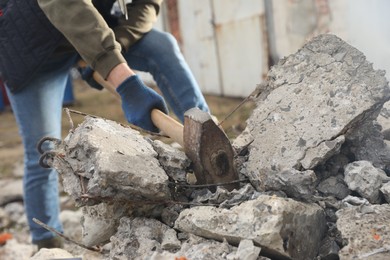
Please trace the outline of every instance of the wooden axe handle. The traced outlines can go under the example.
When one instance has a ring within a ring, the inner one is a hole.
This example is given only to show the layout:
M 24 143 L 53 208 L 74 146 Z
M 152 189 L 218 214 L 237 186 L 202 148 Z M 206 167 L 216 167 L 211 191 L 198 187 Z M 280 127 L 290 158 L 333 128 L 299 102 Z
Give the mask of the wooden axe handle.
M 184 148 L 183 129 L 184 129 L 183 125 L 171 117 L 167 115 L 161 111 L 157 109 L 153 109 L 151 112 L 151 118 L 154 125 L 160 129 L 160 130 L 182 146 Z M 97 82 L 110 92 L 117 98 L 121 101 L 120 95 L 116 91 L 114 86 L 109 82 L 105 80 L 101 75 L 94 71 L 93 77 Z
M 183 136 L 184 126 L 180 123 L 171 117 L 167 115 L 160 110 L 154 108 L 151 112 L 151 118 L 154 125 L 158 127 L 161 131 L 167 135 L 176 142 L 179 143 L 184 149 L 184 141 Z

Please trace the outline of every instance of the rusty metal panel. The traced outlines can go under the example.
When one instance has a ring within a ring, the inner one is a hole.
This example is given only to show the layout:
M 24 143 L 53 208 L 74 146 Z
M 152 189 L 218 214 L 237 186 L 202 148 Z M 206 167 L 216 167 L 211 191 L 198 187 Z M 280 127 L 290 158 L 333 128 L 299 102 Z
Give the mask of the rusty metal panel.
M 212 20 L 212 15 L 209 0 L 178 0 L 178 8 L 181 32 L 182 40 L 182 48 L 184 55 L 198 82 L 203 92 L 210 94 L 221 94 L 219 75 L 219 68 L 217 60 L 217 53 L 213 27 L 211 22 Z
M 265 47 L 265 40 L 263 35 L 263 31 L 261 27 L 261 16 L 254 16 L 249 18 L 233 22 L 220 25 L 216 27 L 216 32 L 218 44 L 219 58 L 221 71 L 222 85 L 222 94 L 227 96 L 244 97 L 248 95 L 255 89 L 256 85 L 262 82 L 264 75 L 268 69 L 266 65 L 267 57 Z
M 217 41 L 219 64 L 221 72 L 221 82 L 222 94 L 228 96 L 244 97 L 248 95 L 253 91 L 257 84 L 261 83 L 263 77 L 267 70 L 267 56 L 265 30 L 263 1 L 253 0 L 242 1 L 238 0 L 225 1 L 221 0 L 213 0 L 213 11 L 215 15 L 215 33 Z
M 264 10 L 263 1 L 257 0 L 231 0 L 227 1 L 219 0 L 178 0 L 178 9 L 180 24 L 180 31 L 182 39 L 182 50 L 204 93 L 241 97 L 248 95 L 262 80 L 264 75 L 268 69 L 267 64 L 268 59 L 264 23 Z
M 241 20 L 264 14 L 264 6 L 262 0 L 244 0 L 246 1 L 240 0 L 212 0 L 213 8 L 215 14 L 215 18 L 214 22 L 217 24 L 228 23 L 236 21 L 241 21 Z

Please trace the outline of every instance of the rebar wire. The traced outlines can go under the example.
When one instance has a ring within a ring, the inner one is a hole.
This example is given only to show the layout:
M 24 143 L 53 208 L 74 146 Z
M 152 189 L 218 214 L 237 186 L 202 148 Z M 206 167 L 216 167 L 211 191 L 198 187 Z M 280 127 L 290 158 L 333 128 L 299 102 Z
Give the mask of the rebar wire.
M 90 250 L 96 252 L 102 253 L 103 252 L 101 247 L 97 246 L 90 247 L 73 240 L 69 238 L 60 232 L 53 228 L 45 224 L 39 220 L 35 218 L 33 218 L 33 221 L 37 224 L 49 231 L 61 237 L 67 241 L 74 244 L 79 246 L 85 249 Z
M 210 184 L 197 184 L 193 185 L 189 184 L 183 184 L 171 182 L 169 183 L 175 185 L 176 187 L 193 188 L 206 188 L 210 187 L 221 186 L 238 183 L 243 182 L 249 182 L 249 179 L 238 179 L 240 180 L 236 180 L 229 182 L 222 183 Z
M 80 196 L 81 201 L 94 200 L 100 202 L 116 202 L 131 203 L 137 205 L 137 204 L 160 205 L 171 205 L 173 204 L 189 206 L 211 206 L 218 207 L 223 203 L 201 203 L 189 202 L 173 200 L 157 200 L 141 198 L 137 199 L 129 199 L 110 197 L 105 197 L 93 195 L 85 193 Z M 168 183 L 175 186 L 175 188 L 183 187 L 186 188 L 206 188 L 212 186 L 221 186 L 234 183 L 241 182 L 246 182 L 250 179 L 243 179 L 230 182 L 214 184 L 196 185 L 192 185 L 180 184 L 172 182 Z M 231 206 L 239 205 L 241 202 L 231 204 Z
M 73 133 L 74 131 L 74 123 L 71 117 L 69 108 L 66 108 L 64 109 L 67 115 L 70 125 L 70 133 Z
M 88 199 L 94 200 L 100 202 L 120 202 L 138 205 L 172 205 L 176 204 L 176 205 L 197 206 L 212 206 L 216 207 L 220 206 L 220 204 L 212 203 L 206 203 L 208 204 L 200 203 L 188 202 L 172 200 L 163 200 L 141 199 L 126 199 L 122 198 L 106 197 L 97 196 L 86 194 L 82 194 L 79 198 L 83 200 Z
M 247 102 L 252 99 L 255 98 L 256 98 L 261 94 L 262 90 L 262 89 L 259 84 L 256 89 L 248 96 L 237 106 L 222 120 L 218 123 L 218 126 L 220 126 L 233 114 Z
M 130 128 L 150 135 L 162 137 L 168 138 L 170 136 L 168 136 L 164 134 L 157 133 L 150 131 L 144 129 L 133 124 L 129 123 L 127 124 L 129 125 L 125 125 L 121 123 L 117 122 L 120 125 L 126 128 Z M 86 113 L 80 111 L 74 110 L 67 108 L 65 108 L 67 113 L 72 113 L 80 115 L 87 116 L 94 118 L 98 118 L 102 119 L 107 120 L 107 119 L 94 115 Z

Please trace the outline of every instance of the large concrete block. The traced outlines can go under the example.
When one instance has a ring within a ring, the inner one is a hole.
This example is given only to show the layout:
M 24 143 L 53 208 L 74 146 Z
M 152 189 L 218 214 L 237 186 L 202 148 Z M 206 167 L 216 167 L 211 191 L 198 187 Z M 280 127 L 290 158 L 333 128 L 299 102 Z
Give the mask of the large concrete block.
M 261 247 L 262 255 L 269 256 L 276 259 L 312 259 L 317 255 L 320 243 L 325 234 L 326 228 L 325 214 L 321 208 L 315 204 L 307 204 L 288 199 L 263 195 L 254 200 L 247 201 L 229 210 L 205 206 L 195 207 L 182 211 L 176 222 L 175 227 L 184 232 L 188 232 L 199 236 L 221 241 L 225 239 L 232 245 L 238 245 L 241 240 L 248 239 L 253 240 L 255 245 Z
M 323 163 L 332 156 L 339 153 L 341 145 L 351 136 L 360 130 L 360 126 L 372 122 L 378 115 L 383 104 L 390 99 L 390 93 L 388 83 L 384 75 L 384 71 L 374 70 L 372 66 L 361 52 L 334 35 L 325 34 L 314 38 L 297 52 L 282 60 L 269 71 L 267 84 L 263 88 L 256 107 L 248 121 L 247 127 L 241 136 L 236 139 L 235 144 L 252 139 L 247 167 L 247 172 L 253 183 L 270 172 L 279 172 L 285 169 L 310 170 Z

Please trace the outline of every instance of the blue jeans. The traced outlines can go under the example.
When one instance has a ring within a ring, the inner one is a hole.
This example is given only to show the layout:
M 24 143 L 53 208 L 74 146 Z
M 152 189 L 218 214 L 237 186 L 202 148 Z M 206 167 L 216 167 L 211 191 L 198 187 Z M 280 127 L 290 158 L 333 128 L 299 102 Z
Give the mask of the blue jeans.
M 61 139 L 61 126 L 62 104 L 66 83 L 69 73 L 70 66 L 74 64 L 77 56 L 73 54 L 73 59 L 68 56 L 64 57 L 59 57 L 48 62 L 28 83 L 26 87 L 19 92 L 13 94 L 8 91 L 8 95 L 18 125 L 24 148 L 24 175 L 23 179 L 24 191 L 24 202 L 29 225 L 32 236 L 33 242 L 53 237 L 53 234 L 33 222 L 31 218 L 36 218 L 59 231 L 62 232 L 62 228 L 59 217 L 58 176 L 56 170 L 42 168 L 38 163 L 40 155 L 37 150 L 36 145 L 41 138 L 48 136 Z
M 66 84 L 70 69 L 78 59 L 77 53 L 49 60 L 35 75 L 22 90 L 16 93 L 7 92 L 9 97 L 22 139 L 24 150 L 24 197 L 26 212 L 33 242 L 54 237 L 52 233 L 34 223 L 31 219 L 35 218 L 62 232 L 62 226 L 59 219 L 58 174 L 54 169 L 46 169 L 39 166 L 38 162 L 40 155 L 35 147 L 41 138 L 48 136 L 61 139 L 61 125 L 62 105 Z M 152 30 L 133 46 L 129 50 L 124 56 L 132 69 L 151 73 L 166 100 L 177 116 L 182 120 L 184 112 L 189 108 L 198 107 L 205 111 L 209 110 L 204 98 L 189 68 L 184 59 L 174 38 L 170 34 Z
M 205 100 L 195 79 L 180 50 L 176 40 L 171 34 L 159 31 L 153 29 L 129 49 L 129 50 L 124 56 L 129 64 L 130 68 L 140 71 L 149 72 L 153 77 L 168 104 L 178 118 L 182 121 L 184 120 L 183 114 L 190 108 L 197 107 L 204 111 L 209 112 L 209 109 Z

